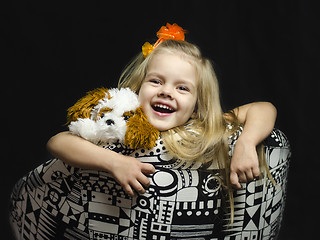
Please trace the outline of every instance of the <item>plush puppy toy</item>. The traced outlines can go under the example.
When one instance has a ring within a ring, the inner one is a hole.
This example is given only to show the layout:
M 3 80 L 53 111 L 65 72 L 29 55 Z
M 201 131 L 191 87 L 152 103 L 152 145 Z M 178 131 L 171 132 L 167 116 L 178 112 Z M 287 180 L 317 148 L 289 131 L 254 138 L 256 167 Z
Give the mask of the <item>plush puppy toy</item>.
M 113 88 L 109 90 L 105 88 L 98 88 L 87 93 L 84 97 L 80 99 L 71 107 L 68 110 L 67 118 L 70 132 L 90 141 L 95 144 L 100 145 L 108 143 L 114 143 L 118 142 L 123 143 L 132 149 L 141 148 L 149 149 L 155 146 L 155 142 L 159 137 L 159 131 L 149 123 L 146 116 L 143 112 L 138 100 L 138 96 L 128 88 L 117 89 Z

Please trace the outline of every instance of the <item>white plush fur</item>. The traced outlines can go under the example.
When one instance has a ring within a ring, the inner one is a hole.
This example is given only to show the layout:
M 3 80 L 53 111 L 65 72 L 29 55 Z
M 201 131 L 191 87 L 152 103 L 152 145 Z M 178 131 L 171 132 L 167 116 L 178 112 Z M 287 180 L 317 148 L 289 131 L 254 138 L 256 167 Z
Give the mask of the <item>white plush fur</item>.
M 69 129 L 72 133 L 82 137 L 96 144 L 106 143 L 123 142 L 125 135 L 127 129 L 126 122 L 123 117 L 123 113 L 130 111 L 134 111 L 139 106 L 138 97 L 135 93 L 128 88 L 123 88 L 119 90 L 117 89 L 109 89 L 109 94 L 113 98 L 109 99 L 106 97 L 100 100 L 98 104 L 91 110 L 91 114 L 90 118 L 83 119 L 79 119 L 70 123 Z M 113 109 L 111 112 L 105 113 L 103 117 L 99 116 L 100 111 L 107 107 Z

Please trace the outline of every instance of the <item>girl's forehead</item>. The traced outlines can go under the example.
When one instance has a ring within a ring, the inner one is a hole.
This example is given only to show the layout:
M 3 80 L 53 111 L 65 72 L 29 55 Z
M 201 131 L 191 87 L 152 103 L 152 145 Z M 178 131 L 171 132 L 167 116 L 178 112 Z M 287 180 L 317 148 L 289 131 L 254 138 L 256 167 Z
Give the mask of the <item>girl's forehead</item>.
M 165 51 L 163 52 L 158 52 L 154 54 L 150 60 L 149 64 L 155 61 L 163 60 L 164 61 L 175 61 L 179 60 L 184 62 L 190 64 L 194 63 L 194 59 L 190 56 L 185 53 L 178 51 Z
M 197 81 L 196 80 L 197 76 L 196 75 L 196 71 L 195 64 L 188 58 L 184 57 L 179 54 L 166 53 L 162 53 L 154 56 L 153 57 L 148 64 L 146 75 L 156 72 L 163 75 L 167 74 L 172 76 L 179 77 L 185 77 L 191 80 Z

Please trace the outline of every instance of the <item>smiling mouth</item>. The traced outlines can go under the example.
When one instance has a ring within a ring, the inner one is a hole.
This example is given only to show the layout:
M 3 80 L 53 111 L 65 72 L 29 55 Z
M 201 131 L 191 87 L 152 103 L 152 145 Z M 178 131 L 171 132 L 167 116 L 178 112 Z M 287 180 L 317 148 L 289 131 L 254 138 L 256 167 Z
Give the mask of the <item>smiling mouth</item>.
M 170 107 L 166 105 L 160 104 L 154 104 L 152 107 L 154 111 L 162 113 L 172 113 L 176 111 Z

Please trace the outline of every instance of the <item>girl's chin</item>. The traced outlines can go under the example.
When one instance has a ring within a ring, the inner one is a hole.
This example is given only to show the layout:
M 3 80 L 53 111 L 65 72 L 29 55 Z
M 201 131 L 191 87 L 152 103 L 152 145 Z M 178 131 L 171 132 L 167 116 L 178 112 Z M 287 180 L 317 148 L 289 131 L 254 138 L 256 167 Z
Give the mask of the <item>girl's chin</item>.
M 167 123 L 169 122 L 157 121 L 150 121 L 150 122 L 154 127 L 160 131 L 165 131 L 170 129 L 174 127 L 176 127 L 170 124 Z

